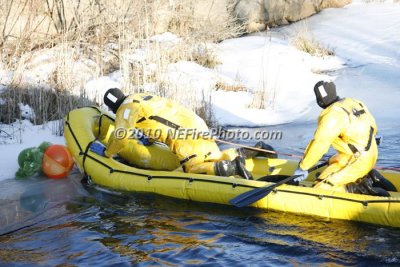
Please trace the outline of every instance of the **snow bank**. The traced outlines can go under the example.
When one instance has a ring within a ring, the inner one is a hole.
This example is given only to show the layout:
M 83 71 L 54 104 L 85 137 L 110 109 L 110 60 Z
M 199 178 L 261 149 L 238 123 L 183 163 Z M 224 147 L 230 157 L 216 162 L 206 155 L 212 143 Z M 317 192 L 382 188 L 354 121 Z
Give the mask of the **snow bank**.
M 217 121 L 221 124 L 244 126 L 256 126 L 287 123 L 299 118 L 310 110 L 309 106 L 315 100 L 312 88 L 317 81 L 330 78 L 326 75 L 318 74 L 321 70 L 342 68 L 342 61 L 335 57 L 316 57 L 300 51 L 289 45 L 289 41 L 278 38 L 272 37 L 267 33 L 229 40 L 222 42 L 219 47 L 220 60 L 224 63 L 216 68 L 218 72 L 242 83 L 246 86 L 250 94 L 243 98 L 242 94 L 235 94 L 218 92 L 213 100 L 214 109 Z M 258 98 L 257 91 L 265 92 L 264 109 L 248 108 L 254 96 Z
M 92 77 L 98 76 L 99 72 L 100 72 L 99 67 L 93 60 L 83 57 L 79 49 L 66 48 L 61 45 L 59 45 L 52 48 L 40 50 L 24 54 L 21 58 L 17 68 L 13 75 L 13 79 L 20 87 L 31 88 L 35 88 L 53 89 L 55 83 L 60 83 L 65 87 L 69 88 L 70 92 L 79 95 L 81 91 L 82 86 Z
M 121 89 L 122 87 L 119 77 L 120 72 L 116 73 L 114 73 L 107 76 L 103 76 L 98 78 L 94 78 L 87 82 L 84 87 L 84 91 L 86 92 L 88 98 L 91 99 L 95 100 L 99 105 L 103 103 L 103 97 L 106 91 L 111 88 L 117 88 Z
M 398 120 L 400 92 L 400 5 L 387 1 L 380 3 L 366 3 L 362 1 L 358 1 L 340 9 L 327 9 L 303 22 L 309 26 L 309 30 L 315 39 L 334 50 L 336 55 L 344 61 L 345 68 L 329 73 L 338 77 L 335 81 L 340 96 L 353 97 L 365 102 L 378 121 L 378 125 L 384 125 Z M 294 36 L 297 25 L 293 24 L 287 27 L 281 28 L 278 32 L 283 36 Z

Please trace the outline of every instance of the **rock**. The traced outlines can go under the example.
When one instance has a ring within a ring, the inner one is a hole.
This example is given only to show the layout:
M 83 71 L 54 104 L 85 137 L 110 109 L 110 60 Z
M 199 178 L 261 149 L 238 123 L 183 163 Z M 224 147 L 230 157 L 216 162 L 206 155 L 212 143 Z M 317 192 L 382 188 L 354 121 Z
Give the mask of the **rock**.
M 283 25 L 303 19 L 317 13 L 325 8 L 334 7 L 342 7 L 350 3 L 352 0 L 239 0 L 234 9 L 235 15 L 236 13 L 240 21 L 245 22 L 247 31 L 252 32 L 263 30 L 265 29 L 266 25 L 275 26 Z
M 234 9 L 235 14 L 240 22 L 245 24 L 247 32 L 254 32 L 261 31 L 265 30 L 266 26 L 266 21 L 268 21 L 268 15 L 267 11 L 264 7 L 264 0 L 239 0 Z
M 198 30 L 210 31 L 213 26 L 220 26 L 227 23 L 232 15 L 233 6 L 237 0 L 202 0 L 198 1 L 194 0 L 157 0 L 157 7 L 154 11 L 153 20 L 155 34 L 160 34 L 171 30 L 175 27 L 183 29 L 190 24 L 190 28 Z
M 276 26 L 283 25 L 303 19 L 317 13 L 325 8 L 334 7 L 342 7 L 352 1 L 350 0 L 221 0 L 217 1 L 211 0 L 191 1 L 169 0 L 161 0 L 155 16 L 156 33 L 162 33 L 170 30 L 171 23 L 174 19 L 174 16 L 181 15 L 186 18 L 188 14 L 191 14 L 192 23 L 195 21 L 201 24 L 202 21 L 211 21 L 210 25 L 220 25 L 229 21 L 229 18 L 236 17 L 240 23 L 244 23 L 246 32 L 254 32 L 266 30 L 267 25 Z

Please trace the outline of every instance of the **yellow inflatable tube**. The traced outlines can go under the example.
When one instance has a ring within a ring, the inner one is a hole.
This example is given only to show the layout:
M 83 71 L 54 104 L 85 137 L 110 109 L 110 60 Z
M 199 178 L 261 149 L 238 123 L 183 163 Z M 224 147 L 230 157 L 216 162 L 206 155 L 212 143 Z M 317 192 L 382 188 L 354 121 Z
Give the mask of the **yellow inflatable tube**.
M 129 166 L 114 159 L 102 157 L 92 152 L 88 148 L 91 143 L 96 140 L 106 141 L 112 125 L 112 116 L 102 126 L 99 118 L 105 114 L 95 107 L 87 107 L 71 111 L 65 119 L 65 125 L 64 132 L 67 145 L 81 171 L 94 183 L 100 186 L 116 190 L 134 192 L 148 192 L 181 199 L 230 205 L 229 200 L 245 192 L 255 188 L 273 184 L 267 182 L 229 177 L 185 173 L 179 170 L 172 171 L 152 170 Z M 391 197 L 380 197 L 320 190 L 308 187 L 286 185 L 282 185 L 266 197 L 252 204 L 254 207 L 314 216 L 318 216 L 330 219 L 337 219 L 350 220 L 395 227 L 400 227 L 400 193 L 391 192 Z M 256 158 L 245 162 L 255 177 L 273 174 L 291 175 L 298 164 L 297 162 L 281 159 Z M 143 152 L 169 163 L 164 166 L 171 168 L 176 166 L 174 162 L 174 155 L 161 146 L 151 146 Z M 381 173 L 400 190 L 400 174 L 395 172 L 383 172 Z M 307 179 L 311 183 L 319 170 L 311 173 Z M 147 166 L 151 166 L 151 161 L 147 161 Z

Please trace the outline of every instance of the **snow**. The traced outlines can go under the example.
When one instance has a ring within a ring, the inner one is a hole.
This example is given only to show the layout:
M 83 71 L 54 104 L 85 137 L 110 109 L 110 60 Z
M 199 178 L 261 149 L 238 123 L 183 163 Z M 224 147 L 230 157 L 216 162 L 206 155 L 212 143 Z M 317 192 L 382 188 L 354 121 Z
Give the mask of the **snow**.
M 320 111 L 314 103 L 313 85 L 319 80 L 334 80 L 340 96 L 354 97 L 366 103 L 381 125 L 397 120 L 400 109 L 398 102 L 400 98 L 400 26 L 400 5 L 387 1 L 383 3 L 366 3 L 358 1 L 339 9 L 325 9 L 320 13 L 298 23 L 276 29 L 272 29 L 269 33 L 223 41 L 220 46 L 222 65 L 217 68 L 219 72 L 242 82 L 253 92 L 262 87 L 276 100 L 266 98 L 266 110 L 251 110 L 247 108 L 249 102 L 248 97 L 239 102 L 240 96 L 220 95 L 213 99 L 217 120 L 222 124 L 257 126 L 309 120 L 313 122 Z M 299 51 L 289 45 L 291 39 L 302 25 L 306 23 L 313 38 L 336 52 L 334 57 L 314 57 Z M 226 103 L 232 103 L 231 107 Z
M 6 66 L 1 62 L 0 63 L 0 92 L 6 88 L 7 86 L 11 84 L 12 79 L 12 75 L 13 75 L 12 71 L 10 71 L 6 70 Z M 0 98 L 0 105 L 2 100 Z
M 202 92 L 200 91 L 211 89 L 216 83 L 218 81 L 226 79 L 226 78 L 220 75 L 213 70 L 204 67 L 197 64 L 193 62 L 185 61 L 179 61 L 179 62 L 171 64 L 168 67 L 167 73 L 164 75 L 163 79 L 171 82 L 178 88 L 182 90 L 188 89 Z
M 12 75 L 13 75 L 12 71 L 6 70 L 6 68 L 0 61 L 0 85 L 5 86 L 10 84 L 12 80 Z
M 380 4 L 378 3 L 368 4 L 357 3 L 340 9 L 331 9 L 325 10 L 317 17 L 312 17 L 308 19 L 312 31 L 319 40 L 327 45 L 334 48 L 337 54 L 346 59 L 349 66 L 355 66 L 369 64 L 385 64 L 394 66 L 398 66 L 400 53 L 399 47 L 400 43 L 400 8 L 398 4 Z M 334 43 L 332 43 L 332 33 L 335 33 L 334 39 Z
M 93 99 L 97 102 L 95 103 L 101 104 L 103 101 L 103 97 L 106 91 L 111 88 L 116 88 L 121 89 L 122 87 L 121 83 L 120 83 L 117 74 L 112 74 L 114 75 L 104 76 L 97 78 L 92 79 L 87 82 L 84 87 L 85 92 L 89 99 Z
M 301 22 L 307 24 L 314 39 L 334 50 L 335 56 L 322 57 L 312 56 L 296 49 L 290 44 L 290 40 L 296 33 L 299 23 L 270 30 L 266 33 L 260 33 L 223 41 L 206 49 L 214 49 L 221 64 L 214 69 L 206 68 L 193 62 L 181 61 L 170 65 L 162 78 L 175 86 L 184 104 L 195 101 L 199 101 L 199 97 L 210 96 L 215 117 L 220 125 L 260 126 L 296 122 L 302 123 L 315 120 L 320 110 L 315 101 L 313 86 L 317 81 L 325 79 L 334 80 L 337 86 L 339 95 L 353 97 L 365 102 L 377 119 L 379 127 L 398 121 L 400 92 L 400 11 L 400 5 L 387 1 L 380 3 L 367 3 L 357 1 L 340 9 L 327 9 Z M 51 135 L 51 125 L 33 126 L 25 120 L 20 126 L 22 143 L 1 145 L 0 162 L 0 180 L 13 177 L 17 167 L 17 156 L 22 149 L 33 146 L 38 146 L 43 140 L 63 144 L 65 139 Z M 103 93 L 109 88 L 114 87 L 121 88 L 124 78 L 122 72 L 118 71 L 107 76 L 90 79 L 84 87 L 86 93 L 97 97 L 100 102 Z M 46 55 L 36 55 L 36 63 L 25 74 L 24 79 L 32 78 L 36 83 L 46 80 L 46 75 L 55 67 Z M 169 32 L 153 37 L 151 41 L 159 43 L 167 48 L 181 40 Z M 144 62 L 147 58 L 146 50 L 134 50 L 126 54 L 130 62 Z M 4 66 L 0 65 L 0 90 L 11 83 L 12 74 Z M 255 109 L 254 104 L 255 100 L 260 100 L 261 94 L 265 98 L 259 103 L 264 109 Z M 155 89 L 155 84 L 146 84 L 144 88 L 151 91 Z M 240 90 L 236 92 L 227 88 L 239 86 Z M 215 88 L 218 83 L 224 84 L 226 88 Z M 155 66 L 148 65 L 149 73 Z
M 243 125 L 252 126 L 257 126 L 286 123 L 294 120 L 305 114 L 309 109 L 310 104 L 314 101 L 313 86 L 318 80 L 330 78 L 326 75 L 317 74 L 316 71 L 328 69 L 338 69 L 342 67 L 342 63 L 339 58 L 331 57 L 324 58 L 311 56 L 292 47 L 287 40 L 271 37 L 269 33 L 223 41 L 219 47 L 220 51 L 220 60 L 224 63 L 217 68 L 218 72 L 245 84 L 250 92 L 262 91 L 266 92 L 265 109 L 261 110 L 250 109 L 248 101 L 233 101 L 234 105 L 229 105 L 232 98 L 227 92 L 225 96 L 216 97 L 213 101 L 215 115 L 219 124 L 239 126 Z
M 390 0 L 383 3 L 365 3 L 360 0 L 341 9 L 326 9 L 319 14 L 305 20 L 309 27 L 315 39 L 334 50 L 336 55 L 344 61 L 346 67 L 330 74 L 337 76 L 335 80 L 339 95 L 353 97 L 363 101 L 381 124 L 392 123 L 395 119 L 397 122 L 400 109 L 398 102 L 400 95 L 400 26 L 400 4 L 392 4 Z M 296 25 L 292 25 L 282 28 L 280 35 L 293 35 Z
M 213 92 L 212 97 L 213 110 L 217 121 L 226 125 L 232 126 L 237 125 L 245 125 L 251 127 L 266 125 L 273 125 L 285 123 L 292 121 L 291 112 L 280 111 L 271 109 L 272 108 L 261 109 L 247 108 L 251 103 L 253 98 L 251 94 L 246 92 L 224 92 L 219 91 Z
M 29 105 L 25 105 L 22 103 L 18 103 L 18 108 L 19 106 L 21 116 L 23 119 L 30 120 L 34 120 L 36 116 L 34 111 Z
M 145 62 L 148 56 L 146 51 L 143 49 L 136 49 L 132 51 L 125 51 L 125 55 L 124 58 L 130 62 L 133 63 L 140 63 Z
M 58 45 L 54 47 L 24 54 L 21 59 L 15 72 L 12 74 L 14 83 L 20 87 L 33 88 L 54 89 L 54 83 L 58 82 L 62 82 L 69 88 L 72 93 L 79 95 L 82 84 L 86 83 L 91 77 L 96 76 L 100 72 L 99 67 L 94 61 L 80 56 L 80 49 L 66 48 L 62 45 Z
M 150 40 L 151 41 L 159 43 L 161 43 L 165 46 L 170 47 L 170 46 L 178 44 L 181 40 L 180 38 L 172 33 L 168 32 L 167 32 L 157 35 L 151 37 Z
M 335 33 L 335 41 L 332 45 L 338 55 L 346 60 L 347 69 L 337 77 L 336 83 L 343 95 L 353 96 L 365 102 L 373 114 L 382 122 L 397 120 L 400 109 L 398 102 L 400 96 L 400 4 L 374 3 L 368 4 L 356 3 L 341 10 L 332 9 L 323 11 L 321 15 L 322 19 L 318 21 L 313 17 L 309 19 L 312 30 L 322 43 L 328 44 L 332 38 L 331 33 Z M 338 27 L 341 23 L 344 27 Z

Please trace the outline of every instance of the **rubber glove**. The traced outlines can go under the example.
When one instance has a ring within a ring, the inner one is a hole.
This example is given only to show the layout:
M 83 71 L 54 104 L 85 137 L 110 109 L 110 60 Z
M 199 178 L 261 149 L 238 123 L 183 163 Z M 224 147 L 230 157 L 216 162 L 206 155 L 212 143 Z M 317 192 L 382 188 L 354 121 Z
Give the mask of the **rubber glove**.
M 95 142 L 90 145 L 90 150 L 95 153 L 103 157 L 105 157 L 105 153 L 106 147 L 102 144 L 98 142 Z
M 308 175 L 308 171 L 307 170 L 303 170 L 298 166 L 293 175 L 293 176 L 297 175 L 301 175 L 293 180 L 295 181 L 298 182 L 300 182 L 306 179 Z

